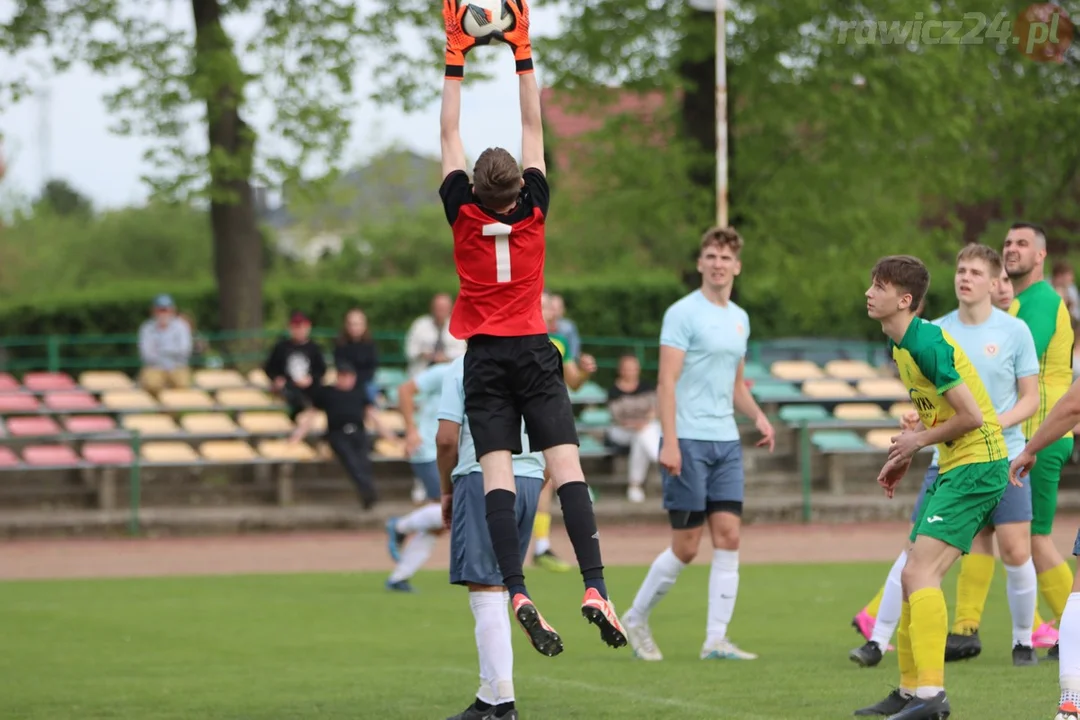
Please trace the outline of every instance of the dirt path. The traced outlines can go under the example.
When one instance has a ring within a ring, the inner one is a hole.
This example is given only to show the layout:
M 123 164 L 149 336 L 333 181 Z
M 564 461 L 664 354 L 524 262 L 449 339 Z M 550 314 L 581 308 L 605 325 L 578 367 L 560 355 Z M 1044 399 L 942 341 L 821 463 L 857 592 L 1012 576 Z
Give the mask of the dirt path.
M 39 540 L 11 541 L 0 544 L 0 580 L 27 579 L 352 571 L 392 569 L 383 534 L 366 532 L 120 540 Z M 752 525 L 744 529 L 741 558 L 744 563 L 880 561 L 893 560 L 907 530 L 906 523 L 883 524 L 799 525 Z M 639 565 L 649 563 L 667 543 L 668 529 L 662 525 L 615 527 L 603 530 L 602 539 L 605 561 L 607 565 Z M 1070 553 L 1080 517 L 1062 517 L 1056 522 L 1055 539 L 1062 552 Z M 552 537 L 555 551 L 568 558 L 573 554 L 564 533 L 557 528 Z M 448 543 L 440 541 L 428 568 L 446 568 Z M 705 563 L 708 554 L 703 552 L 697 561 Z

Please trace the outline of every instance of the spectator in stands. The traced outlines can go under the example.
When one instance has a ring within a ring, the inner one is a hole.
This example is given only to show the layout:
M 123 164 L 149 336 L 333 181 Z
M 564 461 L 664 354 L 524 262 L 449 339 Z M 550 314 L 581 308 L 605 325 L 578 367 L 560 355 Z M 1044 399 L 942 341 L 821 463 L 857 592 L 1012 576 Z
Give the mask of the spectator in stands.
M 289 407 L 289 416 L 293 419 L 309 405 L 310 392 L 321 384 L 327 368 L 322 349 L 310 338 L 311 322 L 304 313 L 297 311 L 292 313 L 289 325 L 289 336 L 278 342 L 271 351 L 264 366 L 264 372 L 271 381 L 274 392 L 280 395 Z M 300 386 L 297 381 L 309 377 L 313 380 L 305 386 Z
M 1065 301 L 1070 314 L 1074 320 L 1080 320 L 1080 292 L 1076 286 L 1074 272 L 1069 263 L 1065 261 L 1058 261 L 1053 264 L 1051 283 Z
M 645 500 L 644 487 L 651 465 L 657 463 L 661 438 L 660 424 L 656 418 L 656 386 L 641 379 L 641 367 L 638 358 L 632 354 L 626 354 L 620 358 L 614 383 L 608 392 L 608 406 L 612 415 L 613 425 L 608 429 L 607 438 L 613 444 L 629 449 L 627 498 L 632 502 L 639 503 Z
M 312 429 L 317 409 L 325 412 L 327 421 L 327 441 L 355 485 L 362 505 L 366 509 L 373 507 L 377 500 L 372 462 L 370 457 L 371 445 L 365 426 L 365 420 L 370 421 L 384 437 L 389 434 L 381 427 L 365 388 L 359 384 L 356 370 L 344 360 L 336 364 L 337 378 L 334 385 L 322 385 L 309 375 L 296 379 L 296 385 L 308 391 L 312 406 L 298 416 L 296 428 L 289 441 L 298 442 L 309 434 Z
M 562 295 L 550 294 L 551 307 L 554 318 L 555 332 L 565 338 L 567 342 L 567 354 L 571 357 L 581 357 L 581 338 L 576 324 L 565 317 L 565 304 Z
M 375 392 L 374 379 L 378 364 L 378 354 L 376 345 L 371 335 L 366 314 L 360 309 L 354 307 L 346 313 L 341 333 L 337 339 L 334 354 L 335 365 L 345 361 L 357 371 L 357 383 L 368 390 L 370 399 L 374 402 Z
M 152 310 L 152 317 L 143 322 L 139 330 L 139 349 L 142 366 L 139 378 L 140 385 L 149 392 L 157 393 L 166 388 L 188 388 L 191 383 L 190 359 L 192 352 L 192 336 L 190 326 L 177 316 L 175 304 L 169 295 L 163 294 L 154 299 Z
M 465 354 L 466 343 L 455 338 L 449 332 L 449 322 L 453 305 L 451 297 L 445 293 L 438 293 L 432 299 L 429 314 L 418 317 L 411 325 L 405 340 L 405 352 L 408 364 L 409 375 L 413 376 L 432 364 L 452 361 L 456 358 Z

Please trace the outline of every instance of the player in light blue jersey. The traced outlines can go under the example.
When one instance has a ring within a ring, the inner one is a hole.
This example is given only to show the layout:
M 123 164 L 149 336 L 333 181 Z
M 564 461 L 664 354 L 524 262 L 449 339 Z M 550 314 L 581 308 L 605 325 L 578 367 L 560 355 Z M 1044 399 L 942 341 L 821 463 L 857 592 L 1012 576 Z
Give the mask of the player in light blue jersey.
M 1001 424 L 1010 460 L 1021 452 L 1025 442 L 1020 424 L 1038 409 L 1038 364 L 1033 337 L 1026 324 L 993 305 L 1002 295 L 999 288 L 1002 266 L 999 254 L 985 245 L 969 244 L 959 251 L 954 281 L 959 308 L 932 322 L 945 330 L 968 357 L 982 381 Z M 995 532 L 1007 574 L 1007 592 L 1013 619 L 1013 661 L 1015 665 L 1037 664 L 1032 638 L 1037 592 L 1036 573 L 1031 558 L 1030 526 L 1032 510 L 1030 485 L 1009 485 L 993 514 L 990 525 L 977 536 L 969 553 L 962 558 L 961 574 L 970 570 L 971 557 L 983 568 L 988 563 L 991 577 L 994 565 L 992 537 Z M 852 660 L 863 667 L 877 666 L 901 617 L 902 595 L 900 577 L 908 556 L 903 551 L 888 576 L 869 641 L 849 654 Z M 937 447 L 926 474 L 913 516 L 914 523 L 925 494 L 938 478 L 938 452 Z M 966 623 L 973 601 L 958 595 L 956 623 Z M 912 425 L 918 421 L 912 416 L 905 421 Z
M 451 531 L 450 566 L 450 583 L 467 587 L 474 619 L 480 671 L 480 685 L 473 704 L 449 720 L 517 720 L 513 682 L 513 651 L 508 611 L 510 600 L 497 560 L 486 521 L 486 506 L 482 475 L 465 411 L 465 395 L 463 381 L 464 358 L 453 360 L 444 378 L 438 410 L 437 457 L 442 497 L 443 524 Z M 522 555 L 527 551 L 545 472 L 543 452 L 531 452 L 525 426 L 522 422 L 522 454 L 513 456 L 512 463 L 516 486 L 516 515 L 519 545 Z M 543 654 L 555 655 L 562 651 L 561 638 L 547 625 L 545 634 L 553 643 Z
M 427 502 L 423 506 L 401 518 L 391 517 L 386 524 L 389 552 L 396 565 L 386 584 L 387 589 L 412 593 L 413 587 L 409 581 L 430 557 L 442 527 L 439 479 L 436 458 L 436 434 L 438 427 L 438 408 L 442 391 L 443 380 L 450 368 L 450 362 L 442 362 L 428 367 L 398 387 L 398 406 L 405 422 L 406 448 L 414 475 L 423 485 Z M 413 535 L 406 545 L 405 540 L 408 535 Z
M 663 483 L 664 504 L 672 529 L 671 545 L 655 559 L 623 623 L 636 658 L 657 661 L 663 659 L 647 625 L 650 613 L 697 554 L 706 521 L 714 549 L 710 574 L 706 639 L 700 654 L 701 659 L 753 659 L 757 656 L 741 650 L 729 640 L 727 630 L 733 613 L 739 582 L 739 542 L 744 494 L 744 478 L 741 442 L 734 415 L 735 409 L 753 419 L 762 438 L 757 445 L 774 448 L 774 431 L 742 379 L 750 327 L 747 313 L 730 299 L 734 281 L 741 270 L 740 255 L 744 239 L 732 228 L 713 228 L 703 234 L 697 267 L 702 276 L 702 287 L 673 304 L 664 315 L 660 339 L 660 361 L 657 393 L 662 435 L 659 458 Z

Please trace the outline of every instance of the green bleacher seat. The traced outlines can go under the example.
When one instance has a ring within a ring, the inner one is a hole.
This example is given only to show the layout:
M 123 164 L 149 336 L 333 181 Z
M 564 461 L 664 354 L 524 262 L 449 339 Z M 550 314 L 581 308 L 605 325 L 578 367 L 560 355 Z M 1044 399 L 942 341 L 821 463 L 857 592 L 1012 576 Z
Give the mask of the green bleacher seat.
M 378 367 L 373 378 L 379 388 L 396 387 L 408 380 L 408 374 L 406 370 L 400 368 L 388 367 Z
M 757 381 L 758 380 L 766 380 L 771 378 L 771 374 L 768 368 L 763 364 L 751 361 L 746 363 L 744 367 L 744 379 Z
M 587 381 L 576 391 L 570 391 L 569 394 L 572 402 L 579 403 L 588 403 L 593 404 L 606 403 L 607 399 L 607 392 L 595 382 Z
M 589 435 L 581 435 L 579 438 L 579 452 L 583 455 L 592 455 L 605 454 L 609 452 L 608 448 L 599 440 Z
M 758 402 L 781 402 L 786 400 L 799 399 L 804 396 L 797 387 L 791 383 L 780 381 L 764 380 L 762 381 L 756 381 L 751 388 L 752 393 Z
M 611 425 L 612 419 L 610 411 L 605 407 L 592 407 L 582 411 L 578 419 L 580 424 L 587 427 L 606 427 Z
M 791 405 L 785 405 L 779 408 L 779 416 L 784 422 L 793 423 L 804 421 L 810 422 L 831 419 L 831 415 L 825 407 L 815 404 L 795 404 Z
M 816 431 L 811 437 L 811 441 L 819 451 L 829 453 L 863 450 L 868 446 L 860 435 L 849 430 Z

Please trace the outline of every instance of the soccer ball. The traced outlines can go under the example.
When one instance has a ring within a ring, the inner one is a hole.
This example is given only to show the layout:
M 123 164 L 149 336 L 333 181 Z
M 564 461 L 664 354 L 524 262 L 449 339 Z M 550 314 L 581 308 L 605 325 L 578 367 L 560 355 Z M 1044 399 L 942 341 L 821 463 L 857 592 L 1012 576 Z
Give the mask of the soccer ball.
M 477 40 L 479 44 L 488 44 L 492 39 L 502 40 L 503 33 L 513 29 L 515 22 L 515 17 L 508 7 L 505 0 L 475 0 L 466 4 L 466 11 L 462 18 L 461 24 L 464 32 Z

